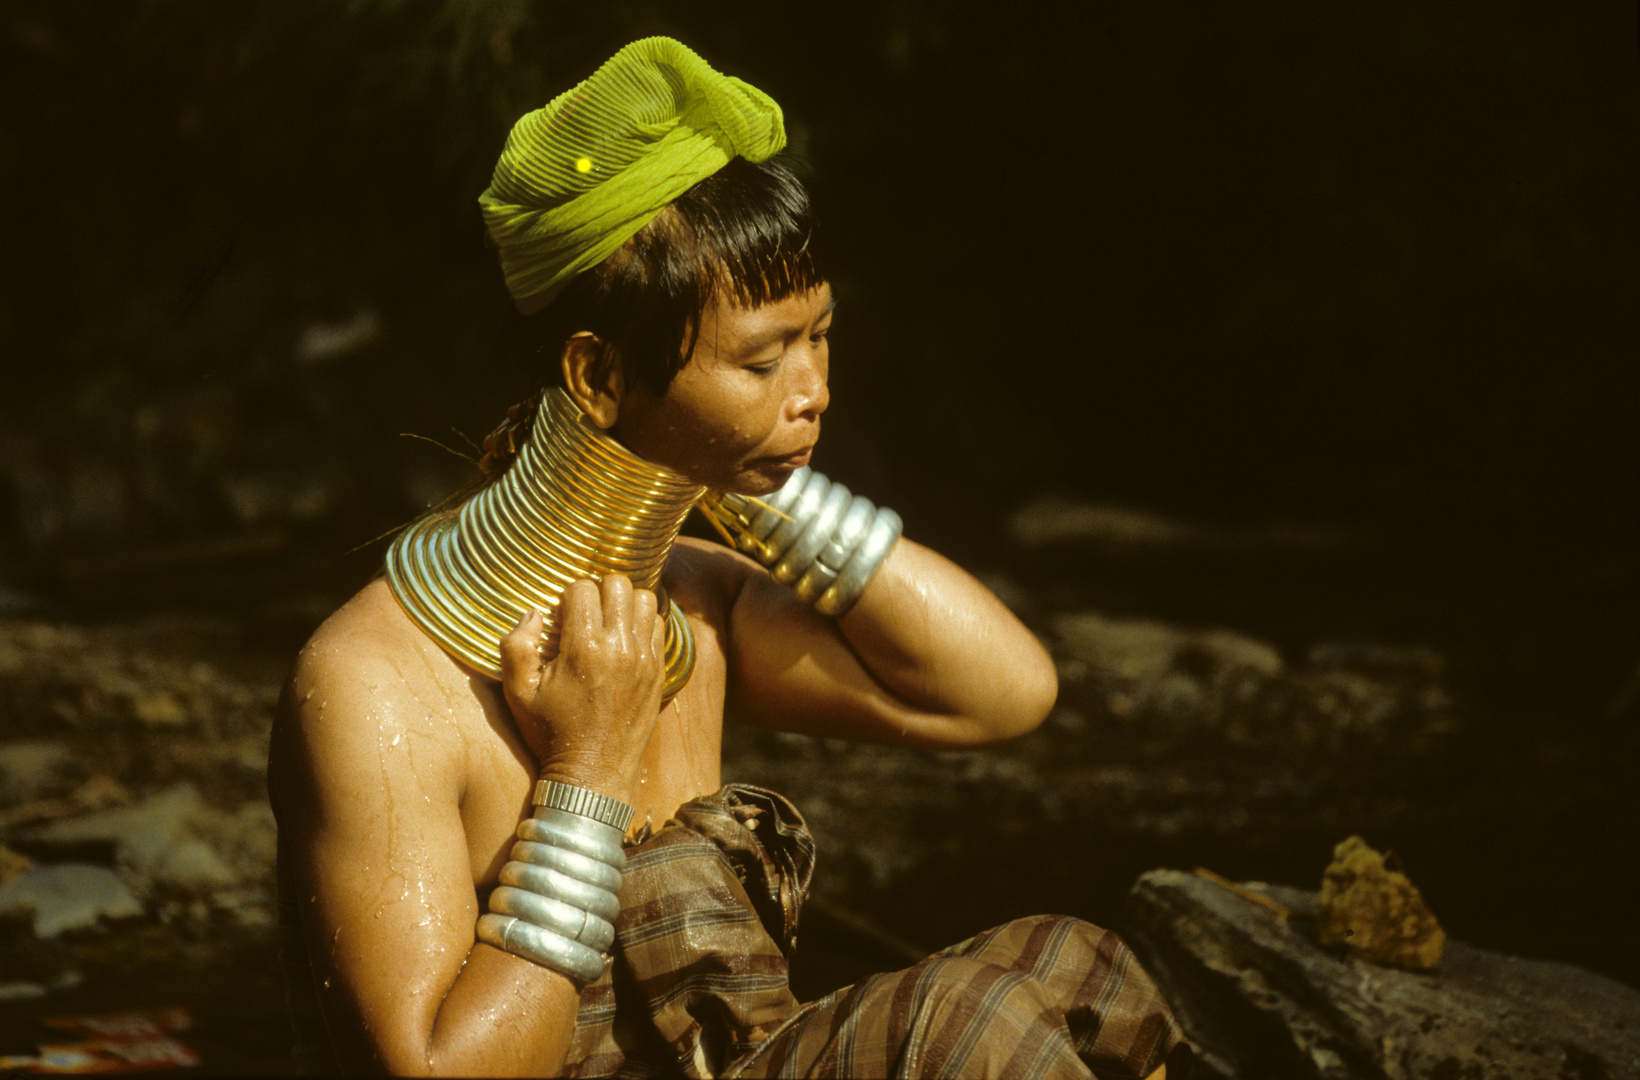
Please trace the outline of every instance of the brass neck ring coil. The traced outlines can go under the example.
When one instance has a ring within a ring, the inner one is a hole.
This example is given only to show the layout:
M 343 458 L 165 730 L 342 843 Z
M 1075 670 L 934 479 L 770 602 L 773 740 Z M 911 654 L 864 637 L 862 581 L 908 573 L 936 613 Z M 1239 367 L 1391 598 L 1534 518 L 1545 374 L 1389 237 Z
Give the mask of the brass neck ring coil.
M 686 619 L 659 588 L 665 564 L 687 514 L 707 489 L 685 477 L 640 458 L 591 423 L 561 388 L 545 393 L 529 436 L 504 474 L 454 510 L 426 516 L 401 533 L 387 552 L 386 571 L 391 589 L 408 616 L 450 655 L 492 678 L 500 679 L 499 641 L 531 606 L 542 609 L 550 627 L 543 639 L 545 655 L 557 653 L 556 614 L 564 589 L 574 581 L 624 573 L 636 588 L 659 590 L 667 619 L 665 698 L 671 698 L 687 682 L 695 660 L 694 640 Z

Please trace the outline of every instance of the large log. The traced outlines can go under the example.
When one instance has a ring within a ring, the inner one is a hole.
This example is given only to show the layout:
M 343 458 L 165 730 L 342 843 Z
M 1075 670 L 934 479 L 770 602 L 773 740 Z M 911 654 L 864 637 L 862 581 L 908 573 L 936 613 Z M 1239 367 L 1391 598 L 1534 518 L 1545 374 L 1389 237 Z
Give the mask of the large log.
M 1569 965 L 1506 956 L 1450 941 L 1439 965 L 1425 973 L 1373 965 L 1318 946 L 1313 933 L 1316 893 L 1276 886 L 1243 886 L 1276 902 L 1265 905 L 1200 875 L 1161 870 L 1142 875 L 1131 893 L 1130 943 L 1168 995 L 1199 1055 L 1198 1076 L 1280 1080 L 1295 1078 L 1557 1078 L 1576 1080 L 1640 1077 L 1640 991 Z

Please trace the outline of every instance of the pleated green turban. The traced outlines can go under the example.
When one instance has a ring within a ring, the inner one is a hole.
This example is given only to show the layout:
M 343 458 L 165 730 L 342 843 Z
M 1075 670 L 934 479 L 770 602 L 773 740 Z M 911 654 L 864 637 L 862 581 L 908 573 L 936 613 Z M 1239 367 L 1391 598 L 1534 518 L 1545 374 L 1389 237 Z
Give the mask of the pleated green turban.
M 530 314 L 545 306 L 575 275 L 600 263 L 687 189 L 739 156 L 760 162 L 785 146 L 782 110 L 769 96 L 740 80 L 719 74 L 684 44 L 656 36 L 629 44 L 579 85 L 516 122 L 480 205 L 489 235 L 498 247 L 506 284 L 519 309 Z

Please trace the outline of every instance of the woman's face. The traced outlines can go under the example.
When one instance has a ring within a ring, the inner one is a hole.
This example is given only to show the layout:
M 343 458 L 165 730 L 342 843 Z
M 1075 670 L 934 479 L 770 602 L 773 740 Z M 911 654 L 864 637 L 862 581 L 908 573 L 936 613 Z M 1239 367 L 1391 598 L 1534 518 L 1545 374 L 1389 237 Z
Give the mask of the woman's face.
M 722 295 L 703 315 L 694 355 L 660 397 L 638 382 L 624 388 L 612 434 L 636 454 L 714 488 L 752 495 L 768 494 L 781 487 L 792 472 L 806 463 L 820 432 L 820 416 L 829 405 L 827 337 L 834 303 L 829 284 L 754 308 L 744 308 Z

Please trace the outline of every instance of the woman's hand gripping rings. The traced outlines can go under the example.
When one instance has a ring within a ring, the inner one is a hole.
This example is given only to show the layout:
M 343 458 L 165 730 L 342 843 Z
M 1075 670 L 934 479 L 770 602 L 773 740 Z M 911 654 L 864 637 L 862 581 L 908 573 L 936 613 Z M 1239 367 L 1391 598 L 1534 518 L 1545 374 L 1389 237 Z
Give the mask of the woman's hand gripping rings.
M 559 608 L 560 632 L 557 656 L 541 656 L 541 643 L 547 628 L 543 614 L 532 609 L 501 642 L 502 684 L 508 706 L 527 745 L 536 755 L 540 778 L 574 784 L 630 803 L 640 760 L 657 723 L 665 674 L 664 660 L 666 620 L 657 614 L 657 597 L 653 591 L 633 588 L 627 577 L 610 574 L 597 583 L 584 579 L 565 588 Z

